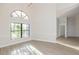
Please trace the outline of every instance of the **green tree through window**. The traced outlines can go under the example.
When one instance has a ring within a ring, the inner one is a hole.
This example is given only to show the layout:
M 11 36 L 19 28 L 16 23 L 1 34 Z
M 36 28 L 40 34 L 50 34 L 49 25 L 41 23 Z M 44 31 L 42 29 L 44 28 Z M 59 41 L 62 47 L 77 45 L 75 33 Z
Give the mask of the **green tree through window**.
M 24 37 L 29 37 L 30 33 L 30 29 L 29 24 L 16 23 L 11 23 L 11 39 L 23 38 Z

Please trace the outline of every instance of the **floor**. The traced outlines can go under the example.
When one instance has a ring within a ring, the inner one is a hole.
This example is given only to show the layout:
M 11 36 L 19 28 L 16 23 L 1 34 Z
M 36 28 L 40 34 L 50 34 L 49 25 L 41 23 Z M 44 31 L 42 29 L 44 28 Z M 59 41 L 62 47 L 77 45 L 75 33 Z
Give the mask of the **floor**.
M 6 47 L 2 48 L 0 48 L 0 55 L 79 55 L 79 51 L 75 49 L 70 48 L 60 44 L 56 43 L 51 43 L 39 41 L 35 41 L 34 40 L 26 42 L 25 42 L 11 46 Z
M 63 37 L 59 37 L 57 40 L 58 43 L 72 48 L 79 50 L 79 37 L 69 37 L 67 38 Z

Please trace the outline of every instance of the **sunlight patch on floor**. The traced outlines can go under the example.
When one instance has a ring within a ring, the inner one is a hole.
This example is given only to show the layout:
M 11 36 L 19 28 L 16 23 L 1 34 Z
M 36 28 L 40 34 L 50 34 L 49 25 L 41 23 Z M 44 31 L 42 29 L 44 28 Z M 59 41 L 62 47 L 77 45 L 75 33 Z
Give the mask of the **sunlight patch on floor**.
M 78 46 L 74 46 L 67 44 L 60 42 L 56 42 L 59 44 L 69 47 L 74 49 L 79 50 L 79 47 Z
M 44 54 L 40 52 L 40 51 L 30 44 L 27 45 L 18 49 L 12 51 L 11 54 L 14 55 L 42 55 Z

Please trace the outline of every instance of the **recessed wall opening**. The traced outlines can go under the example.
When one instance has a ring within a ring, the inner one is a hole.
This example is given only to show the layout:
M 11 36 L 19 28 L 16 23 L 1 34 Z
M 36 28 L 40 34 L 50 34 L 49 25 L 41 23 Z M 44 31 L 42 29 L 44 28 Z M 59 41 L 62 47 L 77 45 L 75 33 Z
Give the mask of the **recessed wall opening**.
M 78 46 L 79 40 L 79 10 L 78 12 L 79 8 L 78 6 L 77 8 L 76 8 L 72 10 L 68 11 L 68 13 L 63 15 L 63 16 L 57 18 L 57 42 L 60 44 L 73 48 L 79 50 L 79 44 Z

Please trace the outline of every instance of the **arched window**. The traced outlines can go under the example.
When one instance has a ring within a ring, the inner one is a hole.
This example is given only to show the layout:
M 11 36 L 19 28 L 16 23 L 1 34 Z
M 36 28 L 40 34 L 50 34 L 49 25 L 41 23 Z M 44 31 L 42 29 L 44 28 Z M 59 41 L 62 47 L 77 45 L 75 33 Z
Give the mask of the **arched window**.
M 29 37 L 30 36 L 30 24 L 29 23 L 23 23 L 23 22 L 21 23 L 21 22 L 16 22 L 17 18 L 19 18 L 20 20 L 22 19 L 22 22 L 23 20 L 29 20 L 28 16 L 23 11 L 14 11 L 11 13 L 11 18 L 15 18 L 16 20 L 14 20 L 15 22 L 11 22 L 10 26 L 11 28 L 9 29 L 12 30 L 10 31 L 11 32 L 11 39 L 18 39 L 19 38 Z M 22 18 L 20 19 L 20 18 Z
M 13 11 L 11 15 L 12 17 L 17 18 L 22 18 L 26 20 L 28 20 L 28 16 L 22 11 Z

